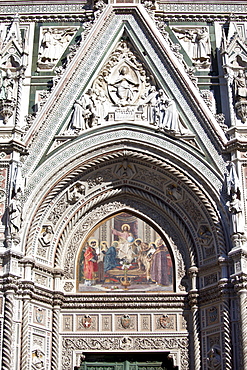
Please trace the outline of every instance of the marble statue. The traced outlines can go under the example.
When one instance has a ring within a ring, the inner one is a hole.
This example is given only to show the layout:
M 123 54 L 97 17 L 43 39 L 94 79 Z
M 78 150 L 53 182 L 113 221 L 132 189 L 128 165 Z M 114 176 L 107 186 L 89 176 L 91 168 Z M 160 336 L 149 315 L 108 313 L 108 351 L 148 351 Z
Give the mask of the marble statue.
M 173 132 L 177 132 L 179 131 L 178 126 L 178 115 L 176 107 L 175 102 L 167 97 L 162 89 L 161 88 L 158 92 L 157 96 L 156 109 L 156 124 L 159 129 Z
M 2 80 L 0 96 L 2 99 L 11 100 L 14 98 L 14 92 L 15 82 L 11 72 L 9 69 L 7 69 L 5 77 L 2 78 Z
M 157 95 L 157 91 L 155 86 L 151 86 L 148 92 L 148 95 L 144 98 L 143 103 L 145 105 L 147 105 L 147 119 L 150 124 L 155 124 L 156 122 L 156 111 Z
M 247 89 L 246 78 L 243 70 L 239 70 L 237 76 L 235 76 L 234 81 L 235 98 L 238 100 L 246 100 L 247 96 Z
M 135 94 L 138 90 L 139 83 L 138 80 L 133 77 L 134 73 L 131 73 L 131 69 L 126 65 L 124 65 L 118 69 L 118 76 L 113 75 L 113 80 L 110 84 L 109 82 L 110 91 L 112 92 L 111 96 L 113 96 L 113 98 L 114 102 L 120 106 L 125 106 L 134 102 L 135 96 Z
M 194 48 L 193 59 L 198 61 L 203 62 L 209 59 L 210 54 L 209 39 L 209 35 L 207 27 L 203 27 L 200 29 L 196 29 L 195 32 Z
M 42 231 L 42 235 L 40 239 L 42 246 L 46 247 L 50 246 L 53 235 L 52 227 L 48 225 L 49 226 L 45 226 Z
M 32 351 L 32 369 L 37 370 L 44 370 L 45 368 L 44 358 L 44 354 L 40 349 L 36 349 Z
M 182 45 L 188 54 L 194 62 L 194 64 L 201 68 L 208 68 L 210 60 L 211 50 L 209 35 L 208 28 L 204 27 L 199 28 L 183 27 L 179 28 L 177 27 L 173 27 L 173 31 L 177 34 L 178 39 L 180 40 Z
M 8 228 L 11 236 L 19 235 L 18 234 L 19 232 L 21 227 L 22 217 L 22 207 L 20 197 L 21 199 L 21 193 L 17 192 L 12 199 L 8 207 Z
M 77 134 L 81 131 L 88 129 L 98 124 L 99 110 L 97 112 L 97 99 L 94 90 L 90 89 L 79 99 L 75 101 L 74 106 L 74 112 L 73 112 L 70 124 L 70 129 Z
M 230 203 L 229 201 L 228 204 L 228 208 L 231 215 L 232 223 L 232 234 L 240 233 L 244 233 L 244 221 L 243 216 L 242 203 L 237 193 L 233 193 L 231 197 Z
M 85 194 L 85 187 L 84 185 L 80 183 L 76 183 L 68 190 L 67 197 L 68 201 L 70 204 L 74 204 L 79 200 L 81 196 Z

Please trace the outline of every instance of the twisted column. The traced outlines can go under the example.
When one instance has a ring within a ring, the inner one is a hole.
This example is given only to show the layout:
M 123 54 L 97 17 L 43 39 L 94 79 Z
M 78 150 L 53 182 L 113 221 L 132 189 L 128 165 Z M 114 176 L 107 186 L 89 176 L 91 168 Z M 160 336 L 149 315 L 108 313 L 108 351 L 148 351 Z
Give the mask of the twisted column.
M 246 289 L 242 289 L 237 293 L 239 294 L 240 304 L 240 314 L 241 330 L 242 350 L 242 367 L 243 369 L 247 369 L 247 329 L 246 331 L 247 325 L 247 307 L 246 309 L 247 303 L 246 297 L 247 295 L 247 291 Z
M 13 292 L 6 292 L 5 296 L 4 311 L 3 337 L 3 343 L 2 348 L 3 346 L 2 355 L 2 370 L 11 370 L 12 357 L 12 344 L 13 322 Z
M 224 327 L 223 344 L 224 348 L 223 353 L 224 353 L 223 364 L 224 369 L 228 370 L 232 370 L 232 352 L 231 331 L 231 320 L 229 302 L 229 298 L 223 296 L 223 323 Z
M 59 349 L 59 321 L 60 307 L 56 306 L 53 310 L 52 329 L 52 347 L 51 366 L 51 370 L 58 370 L 58 361 L 59 355 L 58 357 Z
M 18 81 L 17 96 L 16 108 L 15 117 L 15 125 L 19 126 L 20 120 L 21 101 L 22 93 L 23 79 L 24 77 L 23 72 L 24 72 L 23 70 L 19 77 Z
M 199 312 L 198 305 L 198 291 L 196 288 L 196 281 L 198 270 L 196 266 L 192 266 L 189 270 L 189 275 L 191 278 L 191 288 L 192 288 L 189 292 L 189 303 L 191 307 L 192 316 L 193 336 L 193 341 L 194 365 L 193 369 L 196 370 L 200 370 L 201 368 L 201 356 L 200 341 L 199 337 L 200 329 Z
M 228 274 L 228 257 L 224 256 L 220 256 L 218 259 L 218 263 L 221 269 L 221 278 L 218 283 L 218 287 L 221 295 L 221 300 L 223 307 L 223 329 L 224 327 L 223 344 L 222 352 L 223 368 L 226 370 L 232 370 L 232 349 L 231 328 L 231 324 L 230 301 L 230 288 Z
M 197 300 L 198 294 L 193 293 L 193 299 L 191 293 L 190 298 L 190 304 L 192 305 L 191 309 L 192 313 L 192 317 L 193 335 L 193 344 L 194 352 L 193 350 L 194 356 L 194 369 L 196 370 L 200 370 L 201 368 L 201 353 L 200 349 L 199 330 L 200 325 L 199 320 L 199 312 L 197 304 Z
M 22 320 L 22 336 L 21 355 L 21 369 L 27 369 L 28 367 L 28 325 L 29 309 L 29 305 L 30 297 L 25 297 L 23 301 Z

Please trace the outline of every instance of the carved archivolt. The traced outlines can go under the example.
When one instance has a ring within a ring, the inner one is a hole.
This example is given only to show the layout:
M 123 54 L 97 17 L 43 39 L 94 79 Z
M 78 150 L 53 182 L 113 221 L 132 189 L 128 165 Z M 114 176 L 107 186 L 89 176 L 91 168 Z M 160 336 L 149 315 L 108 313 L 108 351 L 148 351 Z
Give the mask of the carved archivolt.
M 27 253 L 33 253 L 32 249 L 36 244 L 40 235 L 37 228 L 57 221 L 57 235 L 55 231 L 54 237 L 58 240 L 61 236 L 61 246 L 64 242 L 63 239 L 69 236 L 68 230 L 75 226 L 77 220 L 90 209 L 105 200 L 123 193 L 123 179 L 129 180 L 128 188 L 132 188 L 132 195 L 135 187 L 136 194 L 139 198 L 147 197 L 149 203 L 156 202 L 155 199 L 162 199 L 161 203 L 167 202 L 178 210 L 177 203 L 189 201 L 184 198 L 183 191 L 186 189 L 190 197 L 194 198 L 195 204 L 200 202 L 200 207 L 197 209 L 204 214 L 203 229 L 199 224 L 197 233 L 199 237 L 204 234 L 201 230 L 206 230 L 205 221 L 216 228 L 217 232 L 213 232 L 214 236 L 218 240 L 217 244 L 222 246 L 225 244 L 223 239 L 222 232 L 219 226 L 217 213 L 208 199 L 203 193 L 189 178 L 174 167 L 169 164 L 148 155 L 131 151 L 119 151 L 114 153 L 104 155 L 88 163 L 86 163 L 72 171 L 51 190 L 44 200 L 42 200 L 41 205 L 37 212 L 30 230 L 27 245 Z M 162 187 L 157 193 L 157 184 L 161 184 L 166 185 L 168 175 L 172 184 L 166 186 L 166 198 L 162 193 Z M 143 183 L 142 187 L 138 193 L 136 185 L 132 186 L 130 180 L 134 177 L 136 182 Z M 138 176 L 135 161 L 145 161 L 145 167 L 141 168 L 138 164 L 138 171 L 140 178 Z M 57 248 L 56 263 L 59 266 L 60 252 L 60 247 Z M 74 188 L 77 190 L 72 202 L 69 200 Z M 114 187 L 114 181 L 121 181 L 121 183 Z M 118 163 L 118 159 L 128 158 L 129 159 Z M 149 190 L 144 190 L 146 185 L 150 186 Z M 108 187 L 107 191 L 100 189 L 106 186 Z M 149 194 L 153 187 L 154 190 L 153 195 Z M 89 197 L 88 192 L 89 187 L 91 192 Z M 177 180 L 181 185 L 177 186 Z M 112 162 L 112 169 L 109 167 Z M 33 200 L 33 204 L 38 203 Z M 53 252 L 55 247 L 53 243 Z M 63 230 L 66 225 L 65 232 Z

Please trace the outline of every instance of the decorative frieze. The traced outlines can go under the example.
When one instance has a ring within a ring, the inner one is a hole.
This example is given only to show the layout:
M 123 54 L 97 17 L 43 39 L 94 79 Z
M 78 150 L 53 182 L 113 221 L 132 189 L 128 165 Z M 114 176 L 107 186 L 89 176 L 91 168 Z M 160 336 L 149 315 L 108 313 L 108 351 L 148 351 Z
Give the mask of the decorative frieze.
M 149 314 L 141 312 L 134 314 L 125 313 L 121 314 L 116 313 L 106 314 L 101 312 L 97 313 L 90 311 L 90 313 L 80 314 L 76 313 L 72 314 L 63 314 L 62 317 L 61 330 L 64 332 L 90 332 L 95 331 L 101 333 L 113 331 L 125 333 L 130 332 L 159 332 L 185 332 L 188 328 L 188 311 L 186 318 L 180 313 L 172 314 L 171 311 L 161 314 L 149 313 Z M 214 312 L 209 315 L 212 320 L 212 324 L 216 324 Z M 40 310 L 37 314 L 40 316 Z M 42 312 L 44 317 L 45 313 L 46 312 Z M 73 327 L 75 322 L 75 328 Z
M 113 335 L 109 336 L 93 337 L 63 336 L 63 351 L 62 355 L 63 361 L 62 370 L 70 370 L 73 365 L 73 354 L 76 351 L 99 351 L 106 352 L 113 351 L 118 352 L 127 351 L 171 351 L 177 353 L 178 360 L 181 370 L 189 370 L 188 353 L 188 339 L 186 336 L 178 338 L 177 337 L 161 336 L 149 337 L 151 336 L 119 336 Z

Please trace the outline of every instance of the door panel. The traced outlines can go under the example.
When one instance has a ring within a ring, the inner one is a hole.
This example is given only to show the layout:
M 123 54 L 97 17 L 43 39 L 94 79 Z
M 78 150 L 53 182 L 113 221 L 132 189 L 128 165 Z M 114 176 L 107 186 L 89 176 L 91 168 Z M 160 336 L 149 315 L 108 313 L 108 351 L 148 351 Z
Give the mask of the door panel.
M 162 367 L 162 363 L 160 362 L 135 362 L 125 361 L 123 362 L 116 362 L 112 363 L 108 362 L 85 362 L 81 365 L 80 370 L 166 370 L 166 368 Z

